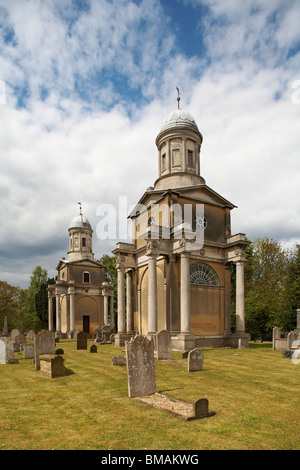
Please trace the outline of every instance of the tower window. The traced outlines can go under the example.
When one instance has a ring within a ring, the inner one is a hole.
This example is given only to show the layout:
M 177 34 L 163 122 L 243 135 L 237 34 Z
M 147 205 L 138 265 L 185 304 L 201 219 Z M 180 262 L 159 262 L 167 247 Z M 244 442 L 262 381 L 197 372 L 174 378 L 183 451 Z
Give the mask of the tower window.
M 162 156 L 162 170 L 165 170 L 166 168 L 166 156 L 165 152 Z
M 189 150 L 188 151 L 188 166 L 194 166 L 193 151 Z
M 86 238 L 84 237 L 82 237 L 82 247 L 86 247 Z
M 85 283 L 89 283 L 90 281 L 90 273 L 88 272 L 84 272 L 83 275 L 83 282 Z

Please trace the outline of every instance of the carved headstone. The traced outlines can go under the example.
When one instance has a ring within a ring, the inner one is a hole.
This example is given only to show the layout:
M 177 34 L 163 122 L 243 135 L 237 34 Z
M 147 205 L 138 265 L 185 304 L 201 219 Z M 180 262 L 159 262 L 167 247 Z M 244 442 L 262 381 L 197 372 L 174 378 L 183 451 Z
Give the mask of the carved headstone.
M 11 332 L 11 339 L 14 343 L 14 338 L 21 333 L 20 332 L 18 329 L 12 329 Z
M 188 372 L 199 371 L 201 371 L 203 367 L 203 351 L 199 349 L 194 349 L 190 351 L 188 355 Z
M 91 345 L 90 349 L 90 353 L 97 353 L 97 347 L 94 343 L 93 345 Z
M 125 346 L 127 367 L 128 389 L 128 393 L 130 398 L 131 398 L 154 394 L 156 393 L 156 385 L 153 341 L 141 335 L 139 335 L 132 338 Z
M 55 337 L 54 333 L 46 330 L 43 330 L 37 334 L 34 339 L 34 353 L 35 369 L 39 371 L 40 367 L 39 355 L 46 354 L 55 354 Z
M 165 360 L 172 359 L 171 344 L 171 335 L 169 331 L 167 330 L 160 330 L 156 335 L 156 356 L 158 360 Z
M 34 357 L 34 344 L 32 343 L 27 343 L 23 345 L 24 359 L 33 359 Z
M 87 343 L 88 335 L 87 333 L 83 331 L 79 331 L 77 335 L 77 350 L 86 350 L 87 348 Z

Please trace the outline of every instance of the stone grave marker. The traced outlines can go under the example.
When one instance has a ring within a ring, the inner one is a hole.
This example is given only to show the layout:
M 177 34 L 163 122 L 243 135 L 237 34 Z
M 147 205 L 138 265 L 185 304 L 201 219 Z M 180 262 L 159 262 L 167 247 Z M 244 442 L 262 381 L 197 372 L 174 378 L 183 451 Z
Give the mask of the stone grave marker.
M 112 365 L 119 366 L 126 366 L 126 358 L 123 356 L 113 356 L 112 361 Z
M 12 342 L 10 337 L 3 337 L 2 336 L 1 341 L 3 341 L 5 345 L 5 353 L 4 362 L 5 360 L 8 364 L 9 362 L 7 361 L 15 361 L 15 354 L 14 347 L 14 343 Z M 3 348 L 3 345 L 2 346 Z
M 28 332 L 27 330 L 26 337 L 30 340 L 34 340 L 35 334 L 34 330 L 29 330 Z
M 188 372 L 199 371 L 203 370 L 203 351 L 199 349 L 195 349 L 191 350 L 188 355 Z
M 87 341 L 88 335 L 87 333 L 83 331 L 79 331 L 77 335 L 77 350 L 86 350 L 87 348 Z
M 15 337 L 20 334 L 20 331 L 17 329 L 13 329 L 12 328 L 11 333 L 10 337 L 11 335 L 11 340 L 14 342 Z
M 0 339 L 0 364 L 5 364 L 6 362 L 6 345 L 4 341 Z
M 40 369 L 40 364 L 39 355 L 46 354 L 55 354 L 55 338 L 54 333 L 46 330 L 43 330 L 37 334 L 34 339 L 34 353 L 35 369 L 38 370 Z
M 128 389 L 128 393 L 130 398 L 131 398 L 154 394 L 156 393 L 156 384 L 153 341 L 141 335 L 137 335 L 128 342 L 126 342 L 125 347 L 127 367 Z
M 91 345 L 90 349 L 90 353 L 97 353 L 97 347 L 94 343 L 93 345 Z
M 61 355 L 45 354 L 41 354 L 40 357 L 40 372 L 52 378 L 66 376 L 67 374 L 67 370 L 65 366 L 64 365 L 64 360 Z
M 7 316 L 5 316 L 4 319 L 4 323 L 2 335 L 4 336 L 8 336 L 8 329 Z
M 156 356 L 158 360 L 167 360 L 172 359 L 171 344 L 171 335 L 169 331 L 167 330 L 160 330 L 156 335 Z
M 34 344 L 32 343 L 27 343 L 23 345 L 24 360 L 25 359 L 33 359 L 34 357 Z

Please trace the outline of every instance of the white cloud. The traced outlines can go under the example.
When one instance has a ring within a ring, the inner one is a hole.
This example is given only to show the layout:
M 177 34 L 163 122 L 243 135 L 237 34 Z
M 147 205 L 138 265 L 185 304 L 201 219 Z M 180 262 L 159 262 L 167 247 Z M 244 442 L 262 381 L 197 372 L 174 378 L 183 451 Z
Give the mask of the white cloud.
M 83 211 L 94 227 L 94 251 L 97 256 L 114 248 L 114 242 L 98 240 L 96 234 L 97 219 L 96 210 L 101 203 L 113 203 L 118 208 L 119 195 L 127 196 L 129 206 L 137 201 L 157 177 L 157 154 L 155 139 L 165 115 L 176 107 L 176 85 L 180 86 L 182 107 L 194 116 L 204 139 L 201 155 L 201 172 L 208 185 L 238 206 L 232 213 L 233 232 L 244 232 L 251 237 L 270 236 L 284 240 L 299 240 L 299 128 L 300 106 L 292 102 L 292 82 L 298 78 L 299 55 L 287 55 L 300 38 L 296 24 L 299 12 L 298 2 L 248 2 L 202 0 L 210 9 L 209 15 L 199 19 L 207 48 L 207 56 L 203 57 L 203 51 L 196 57 L 176 53 L 176 38 L 158 0 L 143 1 L 138 4 L 129 1 L 91 2 L 91 9 L 83 12 L 72 9 L 72 1 L 29 1 L 25 4 L 19 0 L 8 3 L 0 0 L 0 5 L 8 10 L 5 22 L 14 28 L 14 44 L 2 42 L 5 52 L 0 59 L 1 80 L 6 82 L 6 105 L 0 105 L 0 191 L 2 214 L 0 241 L 4 255 L 0 279 L 22 284 L 38 263 L 52 274 L 59 257 L 67 254 L 68 224 L 77 211 L 77 201 L 83 202 Z M 20 89 L 26 85 L 30 91 L 24 107 L 19 107 Z M 47 90 L 41 100 L 42 89 Z

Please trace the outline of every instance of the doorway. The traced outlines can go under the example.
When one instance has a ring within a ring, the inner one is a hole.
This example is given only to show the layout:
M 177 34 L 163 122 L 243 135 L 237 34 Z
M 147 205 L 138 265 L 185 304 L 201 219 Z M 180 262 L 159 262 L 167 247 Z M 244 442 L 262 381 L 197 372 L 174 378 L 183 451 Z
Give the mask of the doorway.
M 90 333 L 90 316 L 88 315 L 83 315 L 83 331 L 87 333 Z

